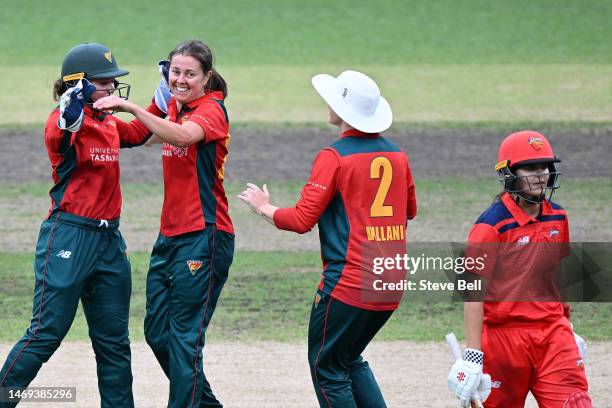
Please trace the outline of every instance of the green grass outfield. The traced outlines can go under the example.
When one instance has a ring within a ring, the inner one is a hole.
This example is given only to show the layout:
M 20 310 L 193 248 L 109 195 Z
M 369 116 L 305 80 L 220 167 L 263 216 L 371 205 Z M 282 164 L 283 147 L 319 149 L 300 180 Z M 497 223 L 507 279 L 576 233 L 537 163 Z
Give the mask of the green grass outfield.
M 96 41 L 110 45 L 123 64 L 153 63 L 183 39 L 200 38 L 209 43 L 222 63 L 234 66 L 257 65 L 294 65 L 298 66 L 336 62 L 340 64 L 516 64 L 609 64 L 612 60 L 612 43 L 604 39 L 612 37 L 612 4 L 606 0 L 464 0 L 460 2 L 452 0 L 410 1 L 380 0 L 375 3 L 365 0 L 304 1 L 264 0 L 191 1 L 133 0 L 129 2 L 109 1 L 102 6 L 94 0 L 41 2 L 34 0 L 3 0 L 0 30 L 1 66 L 58 65 L 63 53 L 76 43 Z
M 228 282 L 222 294 L 207 336 L 207 341 L 226 340 L 250 341 L 267 340 L 288 342 L 305 340 L 311 304 L 320 275 L 320 258 L 317 252 L 267 252 L 239 251 L 236 256 Z M 376 338 L 380 340 L 412 340 L 421 341 L 442 340 L 444 335 L 450 331 L 463 334 L 462 303 L 420 303 L 403 302 L 400 308 Z M 0 341 L 12 342 L 17 340 L 29 323 L 33 288 L 33 274 L 31 268 L 32 255 L 0 253 L 0 275 L 3 281 L 0 292 Z M 588 340 L 610 340 L 609 322 L 612 317 L 612 303 L 576 303 L 572 320 L 576 330 Z M 143 324 L 145 309 L 145 288 L 148 254 L 134 252 L 131 256 L 133 275 L 133 288 L 130 323 L 131 339 L 143 340 Z M 80 307 L 67 340 L 82 340 L 87 338 L 87 326 Z
M 238 237 L 243 248 L 237 251 L 230 279 L 224 291 L 209 333 L 209 339 L 298 341 L 305 338 L 310 303 L 321 271 L 319 252 L 314 251 L 270 251 L 270 248 L 286 248 L 291 241 L 299 244 L 310 238 L 277 231 L 236 201 L 235 195 L 242 185 L 234 182 L 227 186 Z M 428 234 L 431 239 L 463 239 L 479 211 L 473 203 L 486 203 L 499 187 L 495 182 L 457 179 L 436 180 L 418 179 L 417 183 L 420 211 L 416 221 L 410 223 L 408 234 L 411 241 L 418 241 Z M 33 289 L 32 250 L 0 253 L 0 341 L 13 341 L 24 331 L 31 313 L 31 300 Z M 612 198 L 612 182 L 600 179 L 565 180 L 558 199 L 569 212 L 573 235 L 600 237 L 611 229 L 608 204 Z M 415 303 L 405 302 L 378 338 L 387 340 L 408 339 L 421 341 L 438 340 L 450 329 L 462 334 L 461 305 L 452 303 Z M 0 185 L 0 220 L 0 234 L 7 239 L 16 239 L 23 230 L 34 235 L 25 240 L 33 243 L 42 214 L 48 209 L 47 186 L 41 182 L 17 186 Z M 126 183 L 124 187 L 123 231 L 130 246 L 135 238 L 150 234 L 151 241 L 146 243 L 147 248 L 154 238 L 162 195 L 160 185 Z M 573 320 L 579 332 L 589 339 L 610 340 L 609 322 L 612 310 L 612 304 L 577 304 Z M 133 290 L 131 326 L 132 339 L 142 339 L 145 299 L 145 278 L 148 261 L 148 253 L 130 251 L 133 268 Z M 295 181 L 270 185 L 276 203 L 287 206 L 296 198 L 301 184 Z M 84 339 L 87 332 L 84 318 L 79 313 L 69 339 Z M 248 250 L 250 240 L 264 243 L 268 251 Z M 439 210 L 451 206 L 458 210 L 453 213 Z
M 569 121 L 604 122 L 612 120 L 612 65 L 586 65 L 582 64 L 562 65 L 428 65 L 349 65 L 374 77 L 392 106 L 395 122 L 423 122 L 427 123 L 504 121 L 509 122 L 534 121 L 565 122 Z M 229 84 L 228 110 L 233 123 L 324 123 L 326 119 L 326 107 L 310 83 L 310 77 L 322 71 L 336 75 L 349 66 L 323 64 L 303 66 L 276 65 L 262 66 L 223 66 L 219 68 Z M 7 91 L 0 94 L 0 105 L 4 107 L 0 117 L 0 125 L 35 123 L 43 123 L 54 106 L 51 96 L 52 83 L 59 75 L 57 66 L 47 65 L 0 66 L 0 86 Z M 130 98 L 143 107 L 149 103 L 159 77 L 153 60 L 149 65 L 126 65 L 132 73 L 123 79 L 134 87 Z M 29 80 L 15 83 L 14 72 Z
M 64 53 L 77 42 L 96 41 L 109 45 L 122 65 L 133 71 L 125 80 L 133 84 L 133 99 L 140 104 L 147 103 L 158 80 L 155 64 L 182 39 L 199 38 L 209 43 L 217 56 L 218 68 L 230 85 L 229 109 L 233 122 L 293 123 L 320 122 L 325 118 L 324 105 L 309 84 L 311 75 L 321 72 L 336 74 L 347 68 L 361 69 L 375 77 L 393 107 L 396 121 L 411 122 L 546 121 L 610 121 L 612 109 L 612 43 L 603 39 L 612 37 L 612 3 L 606 0 L 544 0 L 488 1 L 484 0 L 378 1 L 375 6 L 366 0 L 308 1 L 265 0 L 260 2 L 242 0 L 187 2 L 147 1 L 111 2 L 102 7 L 90 0 L 76 4 L 67 1 L 45 2 L 5 0 L 0 21 L 0 48 L 4 51 L 0 66 L 1 107 L 0 124 L 43 123 L 53 104 L 50 97 L 51 84 L 57 78 Z
M 501 187 L 495 179 L 475 180 L 455 178 L 435 179 L 417 178 L 415 182 L 419 206 L 418 215 L 408 226 L 407 237 L 410 242 L 433 242 L 443 240 L 464 241 L 473 222 L 486 207 Z M 612 215 L 609 203 L 612 202 L 612 180 L 605 178 L 563 180 L 555 199 L 568 211 L 572 241 L 612 241 Z M 39 182 L 19 185 L 0 184 L 0 248 L 32 251 L 41 219 L 49 209 L 48 184 Z M 306 247 L 312 250 L 318 248 L 317 238 L 312 235 L 305 237 L 274 229 L 250 211 L 236 196 L 244 187 L 243 182 L 225 182 L 232 218 L 236 228 L 238 239 L 237 245 L 241 249 L 271 250 L 276 249 L 298 249 Z M 163 195 L 162 184 L 123 183 L 122 231 L 131 250 L 148 250 L 156 237 Z M 303 182 L 291 181 L 269 183 L 273 203 L 280 206 L 290 206 L 297 200 Z M 254 178 L 249 180 L 260 184 L 264 181 Z

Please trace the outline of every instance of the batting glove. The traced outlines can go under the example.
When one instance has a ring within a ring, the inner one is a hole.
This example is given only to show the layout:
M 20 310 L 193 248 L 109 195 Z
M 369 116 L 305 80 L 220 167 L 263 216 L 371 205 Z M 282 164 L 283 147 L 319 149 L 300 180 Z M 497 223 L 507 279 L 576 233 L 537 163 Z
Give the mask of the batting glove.
M 572 334 L 574 334 L 574 338 L 578 348 L 579 353 L 583 362 L 585 361 L 587 353 L 587 345 L 585 340 L 579 335 L 575 333 Z
M 70 88 L 63 93 L 60 99 L 60 115 L 58 121 L 58 127 L 72 132 L 76 132 L 79 131 L 82 125 L 84 117 L 84 105 L 89 99 L 92 93 L 96 91 L 96 87 L 90 83 L 87 79 L 81 79 L 75 86 Z
M 476 392 L 474 395 L 474 398 L 478 399 L 482 402 L 486 401 L 489 396 L 491 392 L 491 376 L 488 374 L 483 374 L 480 383 Z
M 584 363 L 587 353 L 587 345 L 585 340 L 579 335 L 574 332 L 573 322 L 572 324 L 570 321 L 570 326 L 572 330 L 576 344 L 577 345 L 580 356 Z
M 448 386 L 456 395 L 460 402 L 460 406 L 464 408 L 469 408 L 472 399 L 481 382 L 483 374 L 483 353 L 478 350 L 467 348 L 464 352 L 463 359 L 456 360 L 449 373 L 448 378 Z

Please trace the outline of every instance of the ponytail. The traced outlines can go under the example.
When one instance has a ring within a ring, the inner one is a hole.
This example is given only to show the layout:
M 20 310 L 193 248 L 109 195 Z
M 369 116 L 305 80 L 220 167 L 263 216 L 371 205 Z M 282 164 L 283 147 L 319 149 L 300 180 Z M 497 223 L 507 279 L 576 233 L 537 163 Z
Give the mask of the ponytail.
M 62 79 L 57 79 L 59 80 L 56 80 L 53 86 L 53 99 L 54 101 L 58 101 L 63 93 L 68 89 L 66 84 L 65 83 Z
M 211 77 L 210 78 L 205 86 L 205 92 L 217 91 L 223 93 L 224 100 L 228 94 L 228 89 L 227 84 L 223 77 L 214 69 L 212 69 Z

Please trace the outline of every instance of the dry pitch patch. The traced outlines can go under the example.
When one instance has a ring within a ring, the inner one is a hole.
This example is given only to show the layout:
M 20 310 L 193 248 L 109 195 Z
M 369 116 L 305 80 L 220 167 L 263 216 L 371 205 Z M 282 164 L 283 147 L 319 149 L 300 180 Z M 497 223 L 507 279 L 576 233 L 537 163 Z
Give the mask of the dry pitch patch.
M 280 197 L 273 183 L 287 181 L 303 182 L 307 179 L 312 162 L 318 151 L 335 140 L 337 135 L 332 128 L 251 127 L 237 126 L 233 132 L 225 179 L 235 187 L 247 181 L 272 183 L 271 188 L 275 202 Z M 417 130 L 406 127 L 392 130 L 385 133 L 408 152 L 417 184 L 427 179 L 462 178 L 470 180 L 484 179 L 496 186 L 492 166 L 496 159 L 497 146 L 503 135 L 515 129 L 498 130 L 476 129 L 439 129 Z M 157 189 L 134 196 L 129 190 L 125 192 L 121 229 L 131 251 L 149 251 L 157 235 L 162 196 L 161 155 L 158 146 L 148 148 L 123 149 L 121 153 L 122 180 L 124 187 L 134 183 L 152 183 L 160 185 Z M 612 152 L 612 127 L 593 127 L 584 129 L 547 131 L 562 159 L 563 180 L 597 177 L 602 188 L 612 192 L 612 163 L 609 159 Z M 49 166 L 41 130 L 40 134 L 24 131 L 0 131 L 3 148 L 0 152 L 0 166 L 4 183 L 12 185 L 31 182 L 50 183 Z M 448 211 L 453 199 L 449 193 L 422 195 L 417 191 L 422 215 L 411 223 L 408 233 L 410 241 L 432 242 L 440 239 L 460 241 L 464 239 L 478 211 L 464 208 L 458 213 Z M 49 199 L 45 193 L 33 197 L 31 193 L 16 197 L 0 198 L 0 248 L 5 251 L 31 251 L 35 243 L 40 221 L 48 209 Z M 316 229 L 304 237 L 269 228 L 259 217 L 254 217 L 231 193 L 229 197 L 230 209 L 237 232 L 237 249 L 266 250 L 318 250 L 319 244 Z M 600 202 L 592 203 L 585 197 L 576 197 L 571 218 L 573 239 L 580 241 L 612 240 L 612 233 L 605 222 L 609 209 Z M 474 194 L 479 209 L 484 199 Z
M 332 129 L 308 128 L 289 128 L 257 129 L 239 126 L 233 130 L 226 175 L 228 181 L 244 181 L 256 179 L 265 181 L 306 180 L 316 153 L 336 139 L 337 135 Z M 389 131 L 384 134 L 396 142 L 409 154 L 415 178 L 448 177 L 484 178 L 494 177 L 493 167 L 497 160 L 496 154 L 499 143 L 505 134 L 517 129 L 498 131 L 479 129 L 435 130 L 413 130 L 403 128 Z M 563 159 L 562 168 L 565 178 L 612 177 L 612 128 L 600 127 L 546 132 L 554 145 L 556 154 Z M 0 152 L 0 165 L 3 183 L 17 183 L 35 181 L 50 182 L 50 170 L 41 129 L 39 134 L 23 131 L 0 131 L 3 148 Z M 158 147 L 125 149 L 121 153 L 122 182 L 161 182 L 161 156 Z
M 317 405 L 311 383 L 306 357 L 306 344 L 291 344 L 268 342 L 259 342 L 252 344 L 214 342 L 205 346 L 204 364 L 206 374 L 217 396 L 225 406 L 241 408 L 274 408 L 313 407 Z M 452 357 L 445 343 L 381 342 L 374 341 L 364 353 L 378 380 L 390 408 L 415 406 L 427 408 L 454 408 L 458 406 L 446 385 L 446 376 L 452 363 Z M 77 386 L 77 403 L 55 404 L 27 404 L 28 407 L 47 407 L 84 408 L 99 406 L 95 361 L 90 342 L 65 342 L 40 372 L 31 386 Z M 151 351 L 144 342 L 132 343 L 132 368 L 134 379 L 133 383 L 136 408 L 164 407 L 167 401 L 168 384 Z M 612 398 L 608 391 L 610 379 L 609 368 L 612 343 L 591 343 L 589 347 L 589 354 L 586 367 L 590 386 L 590 391 L 595 407 L 612 407 Z M 12 345 L 0 344 L 0 359 L 4 359 Z M 532 408 L 538 407 L 531 397 L 525 407 Z

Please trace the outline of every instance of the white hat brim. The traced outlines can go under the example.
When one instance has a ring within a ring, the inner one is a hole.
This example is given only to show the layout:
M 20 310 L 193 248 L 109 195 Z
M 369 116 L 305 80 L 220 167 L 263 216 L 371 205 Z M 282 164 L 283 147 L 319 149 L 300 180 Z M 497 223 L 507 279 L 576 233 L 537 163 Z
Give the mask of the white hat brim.
M 393 118 L 391 107 L 385 98 L 380 96 L 378 105 L 372 115 L 366 116 L 358 113 L 351 109 L 341 96 L 337 79 L 327 74 L 318 74 L 312 78 L 312 85 L 333 111 L 343 120 L 352 127 L 366 133 L 379 133 L 385 131 L 391 126 Z

